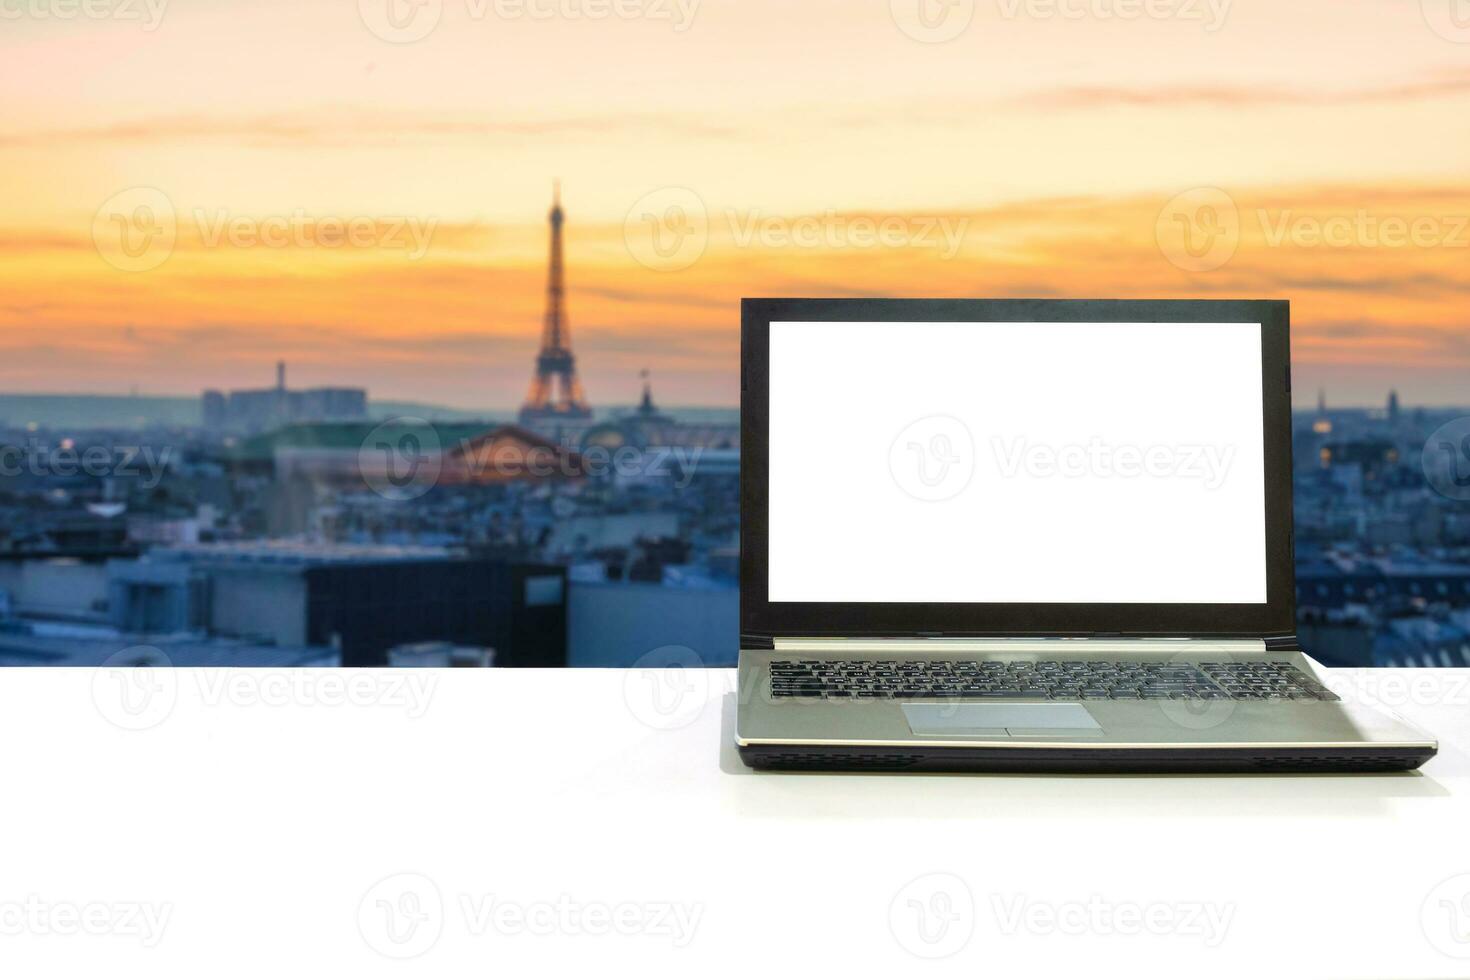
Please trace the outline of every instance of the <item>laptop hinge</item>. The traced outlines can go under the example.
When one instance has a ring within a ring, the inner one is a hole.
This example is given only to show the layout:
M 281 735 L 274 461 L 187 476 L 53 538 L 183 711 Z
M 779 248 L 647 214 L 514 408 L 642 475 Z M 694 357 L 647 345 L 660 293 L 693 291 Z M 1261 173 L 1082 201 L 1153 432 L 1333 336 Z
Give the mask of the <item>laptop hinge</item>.
M 900 637 L 888 638 L 866 637 L 775 637 L 772 649 L 784 652 L 817 653 L 833 652 L 858 653 L 883 651 L 897 653 L 975 652 L 1038 653 L 1058 654 L 1068 650 L 1084 653 L 1110 652 L 1143 653 L 1186 650 L 1190 652 L 1224 654 L 1261 654 L 1268 649 L 1263 638 L 1075 637 Z

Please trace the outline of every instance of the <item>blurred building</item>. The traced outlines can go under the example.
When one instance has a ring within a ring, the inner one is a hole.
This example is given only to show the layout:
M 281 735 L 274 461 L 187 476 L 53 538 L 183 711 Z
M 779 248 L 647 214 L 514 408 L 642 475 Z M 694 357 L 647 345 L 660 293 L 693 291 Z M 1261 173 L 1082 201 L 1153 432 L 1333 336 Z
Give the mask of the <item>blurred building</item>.
M 274 388 L 233 390 L 227 393 L 209 389 L 202 394 L 201 409 L 204 427 L 211 432 L 255 433 L 298 422 L 359 419 L 367 417 L 368 399 L 365 389 L 345 387 L 325 387 L 297 390 L 287 389 L 285 362 L 277 364 L 277 382 Z
M 109 607 L 112 625 L 121 632 L 168 634 L 191 632 L 279 647 L 324 647 L 337 651 L 344 666 L 386 666 L 391 648 L 426 642 L 495 649 L 497 666 L 560 666 L 566 663 L 566 572 L 559 566 L 507 563 L 462 557 L 441 549 L 256 542 L 153 550 L 140 560 L 109 563 Z

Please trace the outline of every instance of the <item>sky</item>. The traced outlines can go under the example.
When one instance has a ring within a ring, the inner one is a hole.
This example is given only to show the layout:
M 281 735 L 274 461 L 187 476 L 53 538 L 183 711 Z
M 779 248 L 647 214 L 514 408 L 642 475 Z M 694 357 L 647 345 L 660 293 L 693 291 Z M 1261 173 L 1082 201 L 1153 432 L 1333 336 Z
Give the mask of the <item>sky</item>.
M 0 168 L 0 391 L 175 394 L 271 384 L 276 359 L 288 360 L 292 385 L 361 384 L 375 397 L 504 410 L 523 399 L 542 327 L 551 183 L 563 181 L 570 326 L 583 384 L 594 405 L 634 402 L 645 367 L 665 405 L 738 403 L 738 299 L 758 295 L 891 296 L 1266 297 L 1291 299 L 1298 401 L 1380 405 L 1393 387 L 1407 404 L 1464 404 L 1470 348 L 1470 8 L 1459 0 L 574 0 L 0 0 Z

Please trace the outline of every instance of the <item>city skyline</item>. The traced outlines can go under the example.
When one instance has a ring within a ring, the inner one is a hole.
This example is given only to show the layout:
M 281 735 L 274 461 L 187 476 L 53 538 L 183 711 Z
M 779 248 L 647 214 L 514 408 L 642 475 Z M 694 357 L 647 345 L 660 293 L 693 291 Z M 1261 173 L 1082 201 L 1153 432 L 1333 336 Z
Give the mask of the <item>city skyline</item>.
M 1047 16 L 1032 7 L 975 7 L 974 21 L 945 43 L 923 43 L 884 1 L 858 5 L 836 23 L 827 11 L 706 0 L 682 26 L 653 18 L 473 17 L 475 7 L 446 3 L 437 29 L 413 44 L 377 37 L 364 4 L 228 3 L 171 3 L 153 28 L 108 19 L 8 20 L 0 77 L 14 90 L 55 63 L 69 68 L 0 122 L 0 157 L 16 181 L 0 207 L 0 391 L 171 394 L 252 386 L 284 357 L 303 386 L 362 385 L 378 400 L 410 400 L 463 408 L 512 409 L 522 401 L 544 314 L 547 199 L 554 176 L 565 178 L 567 298 L 582 379 L 593 406 L 637 403 L 640 370 L 653 370 L 662 403 L 729 407 L 738 403 L 738 300 L 745 295 L 1284 297 L 1292 300 L 1298 407 L 1326 388 L 1333 405 L 1380 405 L 1394 388 L 1407 406 L 1456 403 L 1470 359 L 1464 266 L 1470 247 L 1464 48 L 1438 32 L 1419 5 L 1234 2 L 1220 22 Z M 160 193 L 172 217 L 166 259 L 150 269 L 121 268 L 105 237 Z M 363 227 L 365 245 L 325 246 L 329 224 Z M 1207 254 L 1221 231 L 1231 254 Z M 269 40 L 272 65 L 250 60 Z M 1312 28 L 1330 17 L 1331 39 Z

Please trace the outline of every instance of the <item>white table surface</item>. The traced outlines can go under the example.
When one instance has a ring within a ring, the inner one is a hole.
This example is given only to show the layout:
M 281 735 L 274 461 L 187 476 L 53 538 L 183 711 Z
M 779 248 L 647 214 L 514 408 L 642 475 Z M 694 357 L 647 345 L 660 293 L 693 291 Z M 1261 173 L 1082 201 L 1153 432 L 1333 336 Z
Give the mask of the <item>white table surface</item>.
M 742 767 L 731 746 L 734 671 L 141 671 L 9 669 L 0 677 L 0 715 L 8 776 L 0 854 L 0 973 L 8 977 L 553 977 L 858 976 L 1052 977 L 1085 975 L 1419 977 L 1470 976 L 1470 671 L 1333 672 L 1336 689 L 1385 703 L 1439 737 L 1442 751 L 1418 774 L 1275 776 L 808 775 L 755 773 Z

